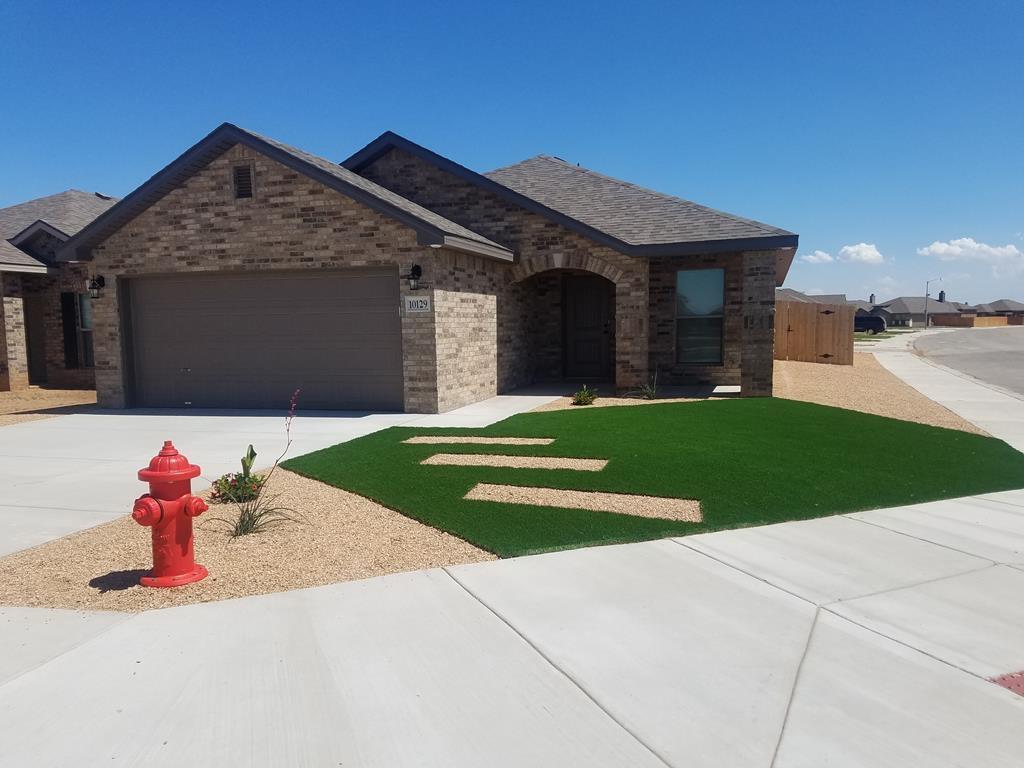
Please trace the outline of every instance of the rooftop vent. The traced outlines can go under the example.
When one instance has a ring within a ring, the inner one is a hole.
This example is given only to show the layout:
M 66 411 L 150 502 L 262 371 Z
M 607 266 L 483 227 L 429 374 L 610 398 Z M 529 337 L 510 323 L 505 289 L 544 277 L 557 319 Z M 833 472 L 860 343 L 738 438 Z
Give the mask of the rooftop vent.
M 242 165 L 233 167 L 233 176 L 235 196 L 236 199 L 245 199 L 253 197 L 253 190 L 252 167 L 249 165 Z

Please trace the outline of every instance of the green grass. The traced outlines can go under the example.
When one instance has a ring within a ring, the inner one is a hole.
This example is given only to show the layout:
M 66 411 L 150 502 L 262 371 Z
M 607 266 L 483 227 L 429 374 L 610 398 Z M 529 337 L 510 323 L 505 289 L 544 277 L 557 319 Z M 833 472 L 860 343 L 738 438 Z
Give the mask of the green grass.
M 814 517 L 1024 487 L 1024 457 L 1001 440 L 802 402 L 779 399 L 737 399 L 689 403 L 579 409 L 521 414 L 481 430 L 393 428 L 284 462 L 285 469 L 361 494 L 410 517 L 456 535 L 503 557 L 596 544 L 634 541 Z M 540 486 L 700 499 L 705 521 L 698 524 L 650 519 L 615 514 L 463 500 L 463 495 L 478 482 Z M 420 465 L 420 461 L 437 452 L 491 453 L 609 458 L 604 471 L 588 472 Z M 416 434 L 461 434 L 557 438 L 548 446 L 406 445 L 401 441 Z M 894 467 L 893 456 L 909 460 Z

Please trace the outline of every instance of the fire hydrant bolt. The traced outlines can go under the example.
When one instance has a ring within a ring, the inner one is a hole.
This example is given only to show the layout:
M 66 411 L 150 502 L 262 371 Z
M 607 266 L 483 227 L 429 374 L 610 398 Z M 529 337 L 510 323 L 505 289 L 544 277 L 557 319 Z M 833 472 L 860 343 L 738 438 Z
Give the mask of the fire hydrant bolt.
M 172 587 L 199 581 L 208 575 L 207 568 L 194 562 L 193 519 L 209 509 L 203 500 L 191 494 L 191 479 L 200 475 L 200 467 L 190 464 L 187 459 L 176 450 L 171 441 L 165 441 L 164 446 L 147 467 L 138 471 L 139 479 L 150 484 L 150 492 L 136 500 L 132 513 L 133 519 L 141 525 L 152 528 L 153 569 L 139 580 L 141 585 L 152 587 Z

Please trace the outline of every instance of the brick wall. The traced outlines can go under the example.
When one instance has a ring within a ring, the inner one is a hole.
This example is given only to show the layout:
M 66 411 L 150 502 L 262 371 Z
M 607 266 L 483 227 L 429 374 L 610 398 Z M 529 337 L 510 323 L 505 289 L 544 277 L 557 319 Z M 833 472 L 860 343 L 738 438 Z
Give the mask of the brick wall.
M 615 283 L 615 384 L 618 389 L 632 389 L 648 379 L 648 285 L 647 260 L 626 256 L 507 201 L 403 151 L 392 149 L 359 172 L 368 178 L 404 196 L 516 251 L 518 261 L 504 289 L 497 296 L 499 319 L 498 342 L 498 391 L 529 383 L 532 361 L 529 345 L 530 295 L 520 282 L 550 269 L 578 269 L 603 275 Z
M 406 274 L 414 262 L 422 265 L 427 276 L 437 275 L 438 251 L 418 245 L 414 231 L 246 147 L 236 145 L 95 247 L 91 271 L 106 276 L 107 285 L 101 298 L 93 302 L 98 400 L 104 407 L 124 407 L 126 398 L 119 313 L 119 283 L 132 276 L 205 271 L 217 272 L 312 269 L 398 264 L 398 274 Z M 411 412 L 435 412 L 438 408 L 435 314 L 405 314 L 402 319 L 405 410 Z M 235 200 L 230 169 L 239 162 L 253 163 L 255 198 Z M 404 279 L 399 289 L 403 297 L 410 292 Z
M 87 266 L 79 264 L 62 264 L 57 275 L 24 275 L 22 280 L 26 297 L 30 294 L 43 303 L 44 334 L 46 369 L 46 386 L 53 388 L 90 389 L 95 386 L 95 376 L 92 368 L 68 368 L 65 361 L 63 319 L 61 300 L 61 292 L 84 293 L 88 272 Z
M 21 275 L 12 273 L 0 273 L 0 349 L 0 391 L 23 389 L 28 386 L 28 364 L 25 333 Z
M 776 280 L 776 259 L 774 251 L 752 251 L 743 253 L 742 315 L 743 323 L 741 343 L 741 396 L 772 396 L 775 292 Z
M 437 365 L 438 410 L 442 412 L 497 395 L 497 295 L 504 283 L 504 267 L 490 260 L 466 254 L 447 252 L 439 255 L 431 275 L 425 276 L 433 285 Z

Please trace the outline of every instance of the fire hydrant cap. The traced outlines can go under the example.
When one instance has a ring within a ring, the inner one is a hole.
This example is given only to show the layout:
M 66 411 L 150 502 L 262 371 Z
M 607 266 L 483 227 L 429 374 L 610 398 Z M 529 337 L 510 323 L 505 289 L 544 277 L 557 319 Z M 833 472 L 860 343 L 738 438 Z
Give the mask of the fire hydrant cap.
M 150 462 L 148 467 L 139 470 L 138 477 L 143 482 L 171 482 L 194 478 L 200 475 L 201 471 L 200 467 L 189 463 L 188 459 L 178 452 L 171 441 L 167 440 L 160 451 Z

